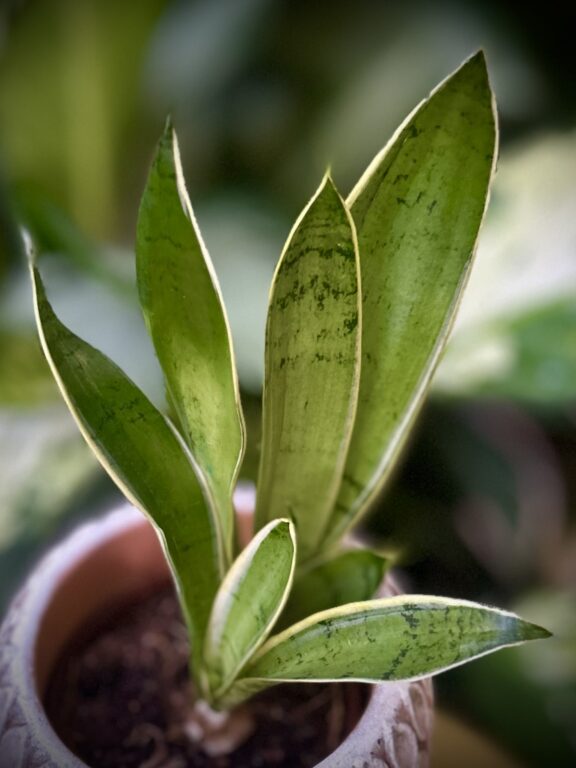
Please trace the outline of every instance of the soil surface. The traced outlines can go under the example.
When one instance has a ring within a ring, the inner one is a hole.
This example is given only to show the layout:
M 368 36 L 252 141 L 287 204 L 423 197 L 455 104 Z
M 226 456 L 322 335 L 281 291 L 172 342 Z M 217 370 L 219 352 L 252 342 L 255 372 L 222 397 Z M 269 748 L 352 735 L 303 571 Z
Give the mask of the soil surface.
M 67 653 L 53 675 L 46 698 L 46 707 L 56 731 L 69 748 L 92 768 L 221 768 L 312 767 L 335 749 L 356 724 L 367 702 L 368 687 L 355 684 L 321 685 L 279 685 L 260 694 L 252 700 L 240 723 L 252 722 L 255 729 L 243 744 L 227 755 L 210 758 L 193 738 L 190 721 L 193 693 L 188 673 L 188 646 L 186 633 L 173 591 L 169 589 L 114 617 L 87 642 L 79 643 Z

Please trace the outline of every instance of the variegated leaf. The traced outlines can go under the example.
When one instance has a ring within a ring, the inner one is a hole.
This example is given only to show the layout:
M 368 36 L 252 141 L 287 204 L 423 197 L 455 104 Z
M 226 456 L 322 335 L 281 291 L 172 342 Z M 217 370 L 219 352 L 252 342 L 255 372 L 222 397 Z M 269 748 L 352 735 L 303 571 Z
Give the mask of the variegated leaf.
M 436 89 L 402 125 L 387 147 L 375 158 L 347 200 L 358 231 L 363 292 L 362 368 L 357 413 L 343 480 L 326 544 L 334 543 L 359 518 L 386 481 L 422 403 L 449 332 L 471 268 L 478 231 L 484 215 L 489 185 L 495 165 L 497 132 L 494 105 L 483 54 L 479 52 Z
M 181 596 L 183 611 L 189 627 L 194 654 L 201 649 L 212 603 L 221 579 L 223 566 L 221 532 L 208 489 L 204 487 L 182 442 L 157 409 L 126 375 L 107 357 L 75 335 L 60 322 L 50 306 L 38 271 L 33 266 L 32 273 L 38 327 L 44 351 L 66 402 L 84 437 L 105 469 L 130 501 L 148 515 L 160 534 Z
M 297 221 L 283 252 L 274 277 L 267 322 L 262 447 L 256 511 L 257 528 L 271 518 L 288 517 L 294 520 L 298 533 L 299 555 L 304 559 L 318 549 L 336 498 L 353 423 L 359 376 L 360 311 L 358 254 L 354 229 L 350 216 L 331 180 L 327 177 Z
M 416 678 L 440 672 L 503 647 L 550 636 L 546 630 L 522 620 L 514 614 L 465 601 L 427 596 L 410 595 L 352 604 L 319 613 L 270 638 L 260 649 L 247 667 L 230 695 L 229 702 L 241 700 L 246 695 L 275 682 L 288 681 L 313 682 L 347 680 L 374 682 Z
M 235 561 L 223 582 L 216 596 L 207 631 L 204 660 L 210 688 L 216 700 L 231 684 L 240 670 L 269 633 L 284 605 L 292 582 L 296 556 L 296 538 L 293 524 L 287 520 L 274 520 L 260 530 Z
M 342 553 L 296 575 L 286 606 L 281 617 L 281 627 L 285 627 L 318 612 L 349 603 L 364 601 L 373 598 L 382 581 L 387 568 L 387 560 L 373 551 L 359 549 Z
M 231 555 L 234 522 L 231 498 L 244 448 L 244 428 L 230 334 L 220 291 L 211 261 L 201 237 L 186 190 L 175 133 L 168 122 L 151 169 L 141 203 L 137 228 L 137 275 L 142 310 L 165 376 L 170 400 L 176 411 L 186 439 L 211 488 L 222 522 L 227 553 Z

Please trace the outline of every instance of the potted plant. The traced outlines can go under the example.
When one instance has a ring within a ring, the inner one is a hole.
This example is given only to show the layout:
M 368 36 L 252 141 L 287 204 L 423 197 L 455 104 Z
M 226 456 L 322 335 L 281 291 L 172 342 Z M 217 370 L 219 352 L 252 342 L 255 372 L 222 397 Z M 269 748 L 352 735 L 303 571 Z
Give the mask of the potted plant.
M 15 603 L 3 629 L 0 683 L 6 691 L 1 749 L 5 765 L 288 765 L 357 766 L 425 764 L 429 737 L 429 675 L 506 646 L 547 636 L 548 632 L 509 613 L 470 602 L 432 596 L 376 594 L 387 567 L 385 559 L 347 536 L 385 484 L 422 402 L 467 279 L 495 165 L 497 124 L 483 53 L 477 53 L 415 109 L 344 201 L 328 174 L 292 228 L 272 281 L 267 327 L 261 458 L 253 517 L 235 518 L 233 496 L 244 449 L 245 433 L 228 325 L 215 274 L 187 198 L 174 128 L 168 123 L 152 166 L 139 213 L 136 248 L 139 301 L 165 377 L 170 417 L 164 416 L 116 365 L 65 327 L 51 308 L 37 267 L 31 263 L 38 326 L 43 348 L 63 395 L 87 442 L 128 499 L 152 524 L 126 510 L 81 531 L 50 556 Z M 283 729 L 291 751 L 259 742 L 258 716 L 289 720 L 290 706 L 303 708 L 303 731 L 325 688 L 307 697 L 308 685 L 336 682 L 340 704 L 328 696 L 318 755 L 314 757 L 293 725 Z M 358 724 L 342 724 L 337 733 L 353 732 L 327 754 L 327 735 L 336 711 L 362 710 L 362 688 L 349 682 L 372 684 L 370 701 Z M 158 687 L 166 708 L 179 711 L 179 723 L 155 720 L 144 710 L 143 688 Z M 171 573 L 189 641 L 183 640 L 173 598 L 160 591 Z M 43 696 L 58 732 L 73 718 L 65 738 L 84 763 L 59 741 L 38 701 Z M 105 687 L 117 709 L 99 714 L 92 705 Z M 125 745 L 109 735 L 127 715 L 130 723 Z M 105 614 L 112 623 L 87 644 L 86 633 Z M 190 642 L 189 679 L 182 675 L 182 659 Z M 147 606 L 143 613 L 126 607 L 128 600 Z M 175 734 L 181 752 L 175 755 L 170 739 Z M 83 631 L 83 646 L 69 645 Z M 103 664 L 112 656 L 113 675 Z

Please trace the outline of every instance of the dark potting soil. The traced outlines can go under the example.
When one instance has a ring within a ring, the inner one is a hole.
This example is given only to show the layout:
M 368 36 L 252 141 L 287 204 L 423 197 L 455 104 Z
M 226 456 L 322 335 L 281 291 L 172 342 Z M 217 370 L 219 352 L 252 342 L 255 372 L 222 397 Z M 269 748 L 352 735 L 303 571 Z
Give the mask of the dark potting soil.
M 53 674 L 46 698 L 46 708 L 56 731 L 67 746 L 92 768 L 264 768 L 304 768 L 314 765 L 333 751 L 356 724 L 367 702 L 368 688 L 356 684 L 308 685 L 278 685 L 256 696 L 247 710 L 255 725 L 255 730 L 244 743 L 227 756 L 209 757 L 189 735 L 192 694 L 188 671 L 188 643 L 179 608 L 172 590 L 167 590 L 116 616 L 87 641 L 68 651 Z

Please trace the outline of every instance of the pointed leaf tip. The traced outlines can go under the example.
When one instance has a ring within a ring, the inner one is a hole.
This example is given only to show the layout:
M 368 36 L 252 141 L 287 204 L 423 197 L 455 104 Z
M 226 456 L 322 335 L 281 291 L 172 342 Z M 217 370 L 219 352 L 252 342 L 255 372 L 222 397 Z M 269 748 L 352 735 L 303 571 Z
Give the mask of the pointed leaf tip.
M 476 84 L 476 87 L 481 87 L 490 90 L 489 76 L 486 58 L 483 49 L 480 49 L 469 58 L 446 80 L 446 85 L 450 82 L 457 84 L 461 82 Z
M 546 639 L 552 636 L 552 633 L 546 629 L 534 623 L 527 621 L 514 613 L 505 611 L 501 611 L 502 621 L 503 621 L 502 628 L 508 636 L 510 644 L 522 643 L 534 640 Z
M 331 165 L 328 165 L 325 171 L 321 185 L 321 187 L 328 184 L 332 187 L 336 188 L 335 185 L 332 174 L 332 169 Z
M 520 629 L 521 631 L 521 639 L 527 641 L 545 639 L 553 637 L 553 633 L 546 629 L 538 625 L 528 622 L 522 621 Z
M 474 54 L 472 54 L 464 64 L 464 66 L 469 65 L 472 63 L 479 65 L 480 64 L 487 69 L 487 65 L 485 52 L 483 48 L 479 48 Z
M 38 258 L 37 250 L 34 246 L 32 239 L 28 231 L 22 228 L 19 232 L 26 259 L 31 269 L 36 270 L 36 266 Z M 39 275 L 35 276 L 39 278 Z
M 313 195 L 309 204 L 311 208 L 317 203 L 321 204 L 321 199 L 328 195 L 339 201 L 344 208 L 345 204 L 344 201 L 333 179 L 330 166 L 325 172 L 319 185 Z
M 171 137 L 174 131 L 173 119 L 171 114 L 168 114 L 166 118 L 163 134 L 163 138 Z

